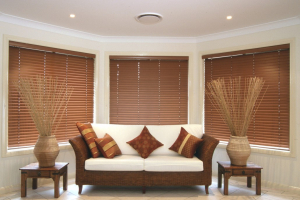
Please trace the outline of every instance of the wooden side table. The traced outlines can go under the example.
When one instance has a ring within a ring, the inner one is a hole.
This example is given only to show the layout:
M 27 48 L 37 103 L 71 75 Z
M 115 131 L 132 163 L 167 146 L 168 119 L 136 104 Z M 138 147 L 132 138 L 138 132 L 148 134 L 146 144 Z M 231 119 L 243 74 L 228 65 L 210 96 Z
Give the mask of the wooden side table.
M 248 162 L 246 166 L 239 166 L 231 165 L 230 161 L 218 161 L 218 188 L 221 188 L 222 184 L 222 174 L 224 174 L 224 195 L 228 195 L 228 181 L 231 176 L 242 176 L 247 177 L 247 187 L 251 188 L 252 184 L 252 176 L 256 176 L 256 195 L 261 195 L 261 169 L 263 169 L 263 168 L 253 163 L 249 163 Z
M 21 173 L 21 197 L 26 197 L 27 193 L 27 178 L 32 178 L 32 189 L 37 189 L 37 179 L 40 178 L 52 178 L 54 182 L 54 188 L 55 192 L 54 193 L 54 197 L 57 198 L 59 197 L 59 186 L 60 176 L 64 175 L 63 176 L 63 189 L 67 191 L 67 166 L 69 163 L 60 162 L 56 162 L 54 167 L 42 168 L 39 167 L 38 163 L 33 163 L 21 168 L 20 167 Z

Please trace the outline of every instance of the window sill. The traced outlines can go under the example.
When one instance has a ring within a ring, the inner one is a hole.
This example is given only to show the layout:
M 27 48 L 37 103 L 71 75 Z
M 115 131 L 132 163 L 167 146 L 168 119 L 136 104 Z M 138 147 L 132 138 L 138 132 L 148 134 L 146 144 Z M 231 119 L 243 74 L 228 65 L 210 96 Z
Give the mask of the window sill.
M 24 155 L 33 154 L 33 151 L 34 147 L 28 147 L 30 148 L 25 148 L 13 150 L 7 150 L 2 153 L 2 157 L 8 157 L 19 156 Z M 59 149 L 62 150 L 67 150 L 72 149 L 71 145 L 68 143 L 59 143 Z
M 291 157 L 295 157 L 294 153 L 290 150 L 290 151 L 279 150 L 263 148 L 264 147 L 251 146 L 250 144 L 251 148 L 251 153 L 256 153 L 272 155 L 278 156 Z M 226 149 L 228 142 L 226 142 L 220 141 L 220 142 L 217 147 L 217 148 Z

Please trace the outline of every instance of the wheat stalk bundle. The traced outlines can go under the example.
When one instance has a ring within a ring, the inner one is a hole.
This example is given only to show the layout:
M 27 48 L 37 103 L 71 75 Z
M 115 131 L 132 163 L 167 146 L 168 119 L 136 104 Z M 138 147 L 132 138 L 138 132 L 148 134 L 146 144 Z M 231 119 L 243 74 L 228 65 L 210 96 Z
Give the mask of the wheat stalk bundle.
M 21 97 L 27 108 L 35 124 L 37 129 L 40 136 L 51 136 L 52 133 L 55 133 L 61 121 L 68 102 L 72 93 L 73 88 L 67 87 L 65 83 L 63 82 L 60 83 L 57 78 L 55 79 L 51 77 L 44 77 L 39 75 L 33 78 L 20 78 L 19 82 L 16 82 L 15 85 L 17 87 Z
M 259 101 L 256 105 L 256 102 L 264 85 L 264 82 L 262 78 L 255 77 L 253 78 L 245 78 L 245 85 L 242 89 L 241 82 L 241 77 L 237 78 L 231 79 L 226 84 L 223 78 L 211 81 L 207 86 L 209 91 L 208 96 L 210 100 L 222 118 L 228 126 L 232 136 L 246 136 L 249 125 L 251 122 L 256 111 L 259 106 L 264 95 L 263 94 Z

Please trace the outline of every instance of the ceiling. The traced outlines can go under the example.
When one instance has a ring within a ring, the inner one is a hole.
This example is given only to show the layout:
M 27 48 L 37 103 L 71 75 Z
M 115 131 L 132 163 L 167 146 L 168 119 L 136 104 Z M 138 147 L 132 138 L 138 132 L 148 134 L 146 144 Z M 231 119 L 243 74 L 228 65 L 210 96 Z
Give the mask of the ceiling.
M 0 11 L 2 15 L 26 19 L 93 34 L 101 36 L 136 36 L 159 37 L 197 37 L 260 25 L 275 22 L 285 22 L 285 20 L 300 20 L 300 0 L 0 0 Z M 147 12 L 152 12 L 161 14 L 164 18 L 160 23 L 149 25 L 140 24 L 135 20 L 135 16 Z M 231 21 L 225 18 L 229 15 L 233 15 Z M 75 18 L 68 17 L 71 13 L 76 14 Z

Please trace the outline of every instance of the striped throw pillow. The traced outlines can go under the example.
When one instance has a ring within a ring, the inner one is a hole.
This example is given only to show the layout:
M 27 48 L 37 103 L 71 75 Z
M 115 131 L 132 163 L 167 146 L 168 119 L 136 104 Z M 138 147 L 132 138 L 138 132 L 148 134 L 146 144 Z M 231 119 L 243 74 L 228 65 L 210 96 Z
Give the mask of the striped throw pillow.
M 96 158 L 100 156 L 100 154 L 99 150 L 98 150 L 95 142 L 95 138 L 97 138 L 97 136 L 93 129 L 91 124 L 89 123 L 81 123 L 77 122 L 76 124 L 79 131 L 82 136 L 87 144 L 91 152 L 93 158 Z
M 200 144 L 203 139 L 200 139 L 190 134 L 182 127 L 180 133 L 178 137 L 174 143 L 169 149 L 178 153 L 179 154 L 184 156 L 188 158 L 193 158 L 194 154 L 195 154 L 196 150 Z
M 95 141 L 98 148 L 101 152 L 104 157 L 107 158 L 113 158 L 117 155 L 121 155 L 122 154 L 121 151 L 118 146 L 114 139 L 108 134 L 106 133 L 104 137 L 102 138 L 95 138 Z

